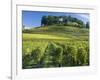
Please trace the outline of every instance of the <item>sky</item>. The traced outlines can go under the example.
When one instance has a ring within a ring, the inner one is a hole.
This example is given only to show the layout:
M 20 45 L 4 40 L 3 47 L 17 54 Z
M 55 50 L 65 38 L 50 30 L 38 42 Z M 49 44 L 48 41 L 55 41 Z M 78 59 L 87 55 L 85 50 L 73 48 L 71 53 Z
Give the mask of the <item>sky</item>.
M 26 27 L 39 27 L 41 24 L 41 20 L 42 16 L 46 16 L 50 15 L 55 16 L 64 16 L 62 15 L 66 16 L 70 16 L 69 15 L 73 17 L 77 18 L 81 20 L 86 24 L 86 22 L 89 22 L 89 14 L 87 13 L 72 13 L 64 12 L 66 13 L 62 12 L 46 12 L 32 11 L 22 11 L 22 25 L 24 25 Z

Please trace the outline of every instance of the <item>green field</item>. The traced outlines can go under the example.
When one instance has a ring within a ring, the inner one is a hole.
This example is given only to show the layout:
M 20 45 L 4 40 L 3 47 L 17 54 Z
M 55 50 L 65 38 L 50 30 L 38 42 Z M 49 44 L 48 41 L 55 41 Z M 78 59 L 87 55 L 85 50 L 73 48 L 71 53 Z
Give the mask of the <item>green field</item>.
M 47 26 L 43 27 L 39 27 L 27 30 L 23 30 L 22 37 L 22 53 L 23 53 L 22 57 L 23 61 L 22 60 L 23 66 L 22 64 L 23 69 L 40 68 L 60 67 L 80 66 L 88 66 L 89 64 L 89 29 L 85 28 L 81 28 L 69 26 Z

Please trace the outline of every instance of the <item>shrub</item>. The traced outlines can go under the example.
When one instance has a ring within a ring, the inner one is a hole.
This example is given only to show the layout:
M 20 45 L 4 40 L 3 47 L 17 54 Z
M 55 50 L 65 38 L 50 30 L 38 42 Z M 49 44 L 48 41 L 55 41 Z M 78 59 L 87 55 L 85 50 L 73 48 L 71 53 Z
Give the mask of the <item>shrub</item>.
M 88 59 L 87 55 L 88 57 L 86 50 L 81 46 L 82 47 L 78 47 L 78 51 L 77 56 L 78 62 L 77 63 L 79 64 L 76 64 L 82 66 L 83 65 L 87 65 L 87 57 Z

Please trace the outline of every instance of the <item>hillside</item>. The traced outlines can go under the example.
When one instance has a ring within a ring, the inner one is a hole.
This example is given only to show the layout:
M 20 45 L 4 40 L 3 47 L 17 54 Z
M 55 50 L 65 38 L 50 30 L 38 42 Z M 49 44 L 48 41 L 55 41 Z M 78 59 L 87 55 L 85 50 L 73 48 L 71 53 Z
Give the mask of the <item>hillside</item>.
M 58 39 L 56 38 L 60 39 L 58 38 L 62 39 L 60 38 L 65 39 L 72 39 L 76 40 L 74 39 L 79 40 L 88 40 L 89 31 L 90 30 L 86 28 L 82 28 L 67 26 L 46 26 L 44 27 L 39 27 L 33 28 L 29 30 L 23 30 L 23 32 L 24 34 L 25 32 L 24 36 L 28 36 L 26 35 L 31 34 L 35 34 L 35 36 L 34 35 L 29 37 L 30 38 L 34 37 L 37 36 L 37 39 L 39 37 L 43 38 L 41 39 L 48 38 L 49 36 L 49 40 L 51 37 L 51 39 L 55 39 L 53 38 Z M 26 33 L 27 33 L 29 33 L 27 34 Z
M 24 69 L 39 68 L 44 68 L 57 67 L 61 67 L 78 66 L 88 66 L 89 64 L 89 29 L 83 28 L 74 27 L 68 26 L 47 26 L 43 27 L 38 27 L 30 29 L 24 29 L 22 35 L 22 42 L 23 48 L 22 46 L 23 58 L 23 67 Z

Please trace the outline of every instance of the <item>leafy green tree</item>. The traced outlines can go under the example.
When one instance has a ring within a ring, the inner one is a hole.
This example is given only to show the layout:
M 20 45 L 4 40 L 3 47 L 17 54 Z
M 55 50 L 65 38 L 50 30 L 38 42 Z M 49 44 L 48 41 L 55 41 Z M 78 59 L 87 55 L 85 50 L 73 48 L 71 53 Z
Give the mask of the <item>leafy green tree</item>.
M 48 25 L 53 25 L 54 23 L 54 16 L 49 15 L 47 19 L 48 23 Z
M 89 28 L 89 22 L 86 23 L 86 28 Z
M 42 16 L 41 22 L 41 26 L 46 26 L 47 24 L 47 16 Z
M 60 18 L 56 16 L 54 16 L 54 25 L 58 25 L 59 23 L 58 19 Z

